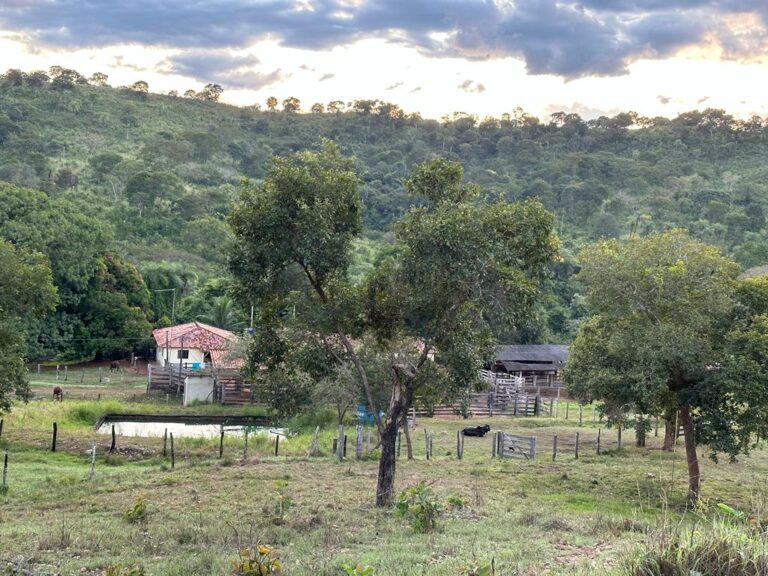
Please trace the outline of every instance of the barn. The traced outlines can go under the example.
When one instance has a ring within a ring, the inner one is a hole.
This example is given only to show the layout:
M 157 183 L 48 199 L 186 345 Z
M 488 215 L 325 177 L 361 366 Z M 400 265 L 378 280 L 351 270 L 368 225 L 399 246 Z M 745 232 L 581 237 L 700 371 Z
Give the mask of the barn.
M 524 345 L 517 344 L 513 345 L 504 345 L 496 348 L 494 361 L 490 367 L 491 371 L 501 376 L 519 376 L 524 378 L 526 386 L 557 387 L 562 385 L 561 380 L 562 371 L 568 358 L 568 346 L 562 345 Z

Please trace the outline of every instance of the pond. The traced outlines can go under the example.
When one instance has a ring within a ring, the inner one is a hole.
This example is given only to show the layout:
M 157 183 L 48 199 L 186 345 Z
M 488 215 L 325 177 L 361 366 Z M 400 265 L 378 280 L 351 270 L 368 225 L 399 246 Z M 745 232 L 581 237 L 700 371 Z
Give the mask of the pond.
M 218 437 L 223 427 L 225 435 L 232 436 L 243 436 L 245 428 L 249 429 L 249 434 L 258 434 L 267 435 L 271 438 L 275 436 L 285 437 L 287 433 L 286 429 L 267 426 L 264 418 L 252 417 L 173 416 L 165 415 L 137 415 L 109 414 L 99 420 L 95 426 L 96 432 L 103 434 L 110 434 L 114 424 L 116 434 L 122 436 L 145 437 L 163 437 L 166 431 L 175 437 L 194 438 L 211 438 Z

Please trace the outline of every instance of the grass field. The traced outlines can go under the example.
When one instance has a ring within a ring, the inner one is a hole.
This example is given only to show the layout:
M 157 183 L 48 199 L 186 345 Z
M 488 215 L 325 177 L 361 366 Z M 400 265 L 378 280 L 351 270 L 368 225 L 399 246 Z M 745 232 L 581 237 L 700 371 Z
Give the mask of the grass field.
M 662 439 L 651 436 L 648 448 L 635 448 L 631 432 L 624 431 L 621 451 L 616 446 L 617 432 L 586 419 L 581 427 L 571 420 L 504 418 L 470 420 L 471 425 L 488 422 L 492 429 L 537 436 L 539 452 L 535 462 L 491 459 L 491 438 L 466 438 L 463 460 L 456 459 L 456 432 L 468 421 L 420 418 L 413 434 L 415 460 L 405 460 L 405 441 L 397 472 L 398 491 L 424 480 L 444 507 L 435 532 L 421 535 L 391 511 L 373 507 L 377 467 L 376 452 L 356 462 L 353 449 L 341 464 L 329 454 L 336 424 L 328 421 L 320 437 L 321 456 L 307 458 L 314 421 L 296 422 L 290 427 L 298 433 L 282 444 L 277 458 L 267 437 L 251 437 L 244 460 L 242 438 L 226 438 L 223 458 L 218 459 L 218 439 L 176 439 L 176 468 L 162 454 L 162 438 L 118 438 L 118 454 L 108 455 L 109 437 L 93 432 L 92 423 L 106 411 L 179 412 L 181 408 L 173 403 L 127 402 L 119 385 L 102 386 L 103 396 L 119 399 L 53 401 L 45 399 L 18 406 L 6 416 L 0 446 L 9 450 L 8 489 L 0 495 L 0 574 L 149 574 L 230 574 L 240 548 L 260 543 L 278 549 L 285 574 L 343 575 L 342 563 L 372 567 L 376 575 L 469 575 L 471 566 L 493 561 L 498 575 L 626 574 L 622 559 L 655 537 L 661 527 L 708 526 L 722 503 L 758 518 L 765 502 L 768 453 L 760 449 L 736 463 L 712 463 L 702 450 L 703 501 L 696 510 L 686 511 L 686 471 L 682 445 L 672 454 L 657 449 Z M 59 423 L 59 452 L 50 453 L 51 422 Z M 433 436 L 433 459 L 425 460 L 424 428 Z M 95 476 L 89 480 L 91 442 L 98 443 Z M 232 410 L 202 406 L 183 409 L 189 413 Z M 580 458 L 575 460 L 572 448 L 578 431 L 581 442 Z M 594 443 L 600 426 L 603 454 L 597 455 Z M 552 462 L 553 435 L 558 435 L 559 454 Z

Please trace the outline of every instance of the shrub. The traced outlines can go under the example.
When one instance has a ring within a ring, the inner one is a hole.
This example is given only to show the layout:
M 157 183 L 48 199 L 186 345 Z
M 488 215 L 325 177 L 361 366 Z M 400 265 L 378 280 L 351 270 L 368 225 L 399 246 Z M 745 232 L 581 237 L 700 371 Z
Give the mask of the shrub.
M 401 493 L 395 505 L 396 516 L 405 518 L 411 525 L 416 532 L 425 533 L 433 531 L 437 525 L 437 521 L 442 510 L 441 505 L 431 489 L 422 480 L 417 485 L 407 489 Z
M 270 547 L 265 545 L 260 545 L 253 548 L 244 548 L 239 551 L 239 560 L 232 562 L 233 570 L 233 576 L 263 576 L 268 574 L 272 574 L 277 576 L 282 575 L 281 565 L 279 559 L 279 555 L 277 551 Z
M 141 495 L 137 497 L 132 506 L 127 509 L 123 512 L 123 516 L 126 521 L 132 524 L 140 523 L 145 521 L 148 515 L 147 506 L 147 500 L 146 496 Z
M 342 563 L 341 567 L 343 571 L 346 576 L 375 576 L 375 570 L 372 566 L 364 565 L 358 563 L 353 565 Z

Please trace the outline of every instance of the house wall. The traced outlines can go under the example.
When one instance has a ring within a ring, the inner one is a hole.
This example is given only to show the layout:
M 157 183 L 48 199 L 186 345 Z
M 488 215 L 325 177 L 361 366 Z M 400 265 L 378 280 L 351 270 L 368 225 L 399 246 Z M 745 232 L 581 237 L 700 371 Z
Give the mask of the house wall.
M 212 376 L 187 376 L 185 380 L 183 405 L 186 406 L 196 401 L 207 402 L 212 402 L 213 396 L 214 380 Z
M 179 362 L 183 362 L 184 364 L 201 363 L 204 361 L 204 354 L 201 349 L 189 348 L 184 348 L 189 351 L 188 358 L 181 360 L 178 357 L 179 348 L 169 347 L 168 352 L 169 364 L 178 366 Z M 166 364 L 166 347 L 158 347 L 156 353 L 156 363 L 162 366 Z

